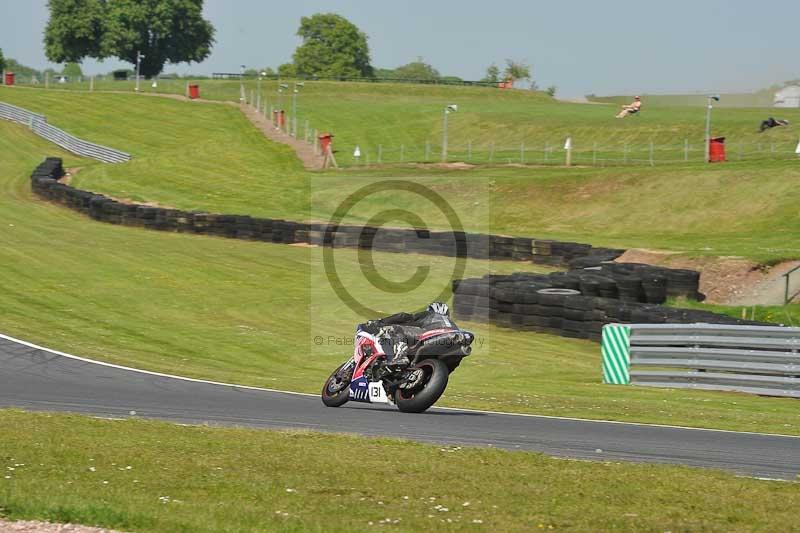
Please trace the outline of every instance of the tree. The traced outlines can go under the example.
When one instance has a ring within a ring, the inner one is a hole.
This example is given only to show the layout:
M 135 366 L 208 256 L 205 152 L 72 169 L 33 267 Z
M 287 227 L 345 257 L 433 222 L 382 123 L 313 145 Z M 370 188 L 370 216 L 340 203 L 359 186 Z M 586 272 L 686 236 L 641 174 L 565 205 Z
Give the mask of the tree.
M 46 57 L 53 62 L 79 62 L 86 57 L 101 59 L 115 57 L 135 65 L 137 61 L 137 51 L 142 53 L 141 73 L 149 78 L 160 73 L 167 62 L 199 62 L 208 57 L 213 41 L 214 29 L 210 22 L 202 18 L 202 0 L 49 0 L 50 16 L 45 32 Z
M 422 57 L 418 57 L 416 61 L 406 64 L 395 69 L 395 77 L 399 79 L 429 81 L 435 81 L 441 78 L 439 71 L 438 71 L 430 65 L 424 62 Z
M 494 63 L 486 69 L 486 75 L 481 81 L 489 83 L 499 83 L 500 79 L 500 70 L 498 66 Z
M 297 78 L 298 74 L 297 69 L 293 63 L 284 63 L 278 67 L 278 73 L 279 77 L 284 78 Z
M 527 80 L 531 78 L 531 70 L 530 66 L 523 62 L 510 59 L 506 59 L 506 67 L 504 73 L 507 79 L 516 80 Z
M 4 71 L 6 67 L 6 63 L 3 54 L 2 49 L 0 49 L 0 72 L 2 72 Z
M 557 87 L 553 85 L 548 87 L 545 92 L 550 96 L 553 97 L 555 97 L 557 91 Z
M 14 73 L 22 78 L 33 78 L 42 79 L 43 73 L 37 70 L 22 64 L 10 57 L 5 59 L 5 69 Z
M 46 56 L 52 61 L 57 63 L 72 62 L 79 62 L 86 57 L 105 58 L 106 54 L 102 50 L 103 37 L 107 31 L 106 20 L 107 9 L 105 0 L 49 0 L 50 18 L 46 26 L 44 39 Z
M 335 14 L 318 14 L 308 17 L 303 17 L 297 34 L 303 41 L 292 56 L 298 75 L 326 77 L 371 77 L 373 73 L 367 41 L 367 36 L 345 18 Z
M 82 69 L 78 63 L 71 62 L 67 63 L 62 71 L 62 75 L 64 75 L 72 79 L 77 79 L 83 76 Z
M 384 79 L 391 79 L 395 78 L 395 73 L 394 69 L 378 68 L 373 69 L 373 74 L 375 78 Z

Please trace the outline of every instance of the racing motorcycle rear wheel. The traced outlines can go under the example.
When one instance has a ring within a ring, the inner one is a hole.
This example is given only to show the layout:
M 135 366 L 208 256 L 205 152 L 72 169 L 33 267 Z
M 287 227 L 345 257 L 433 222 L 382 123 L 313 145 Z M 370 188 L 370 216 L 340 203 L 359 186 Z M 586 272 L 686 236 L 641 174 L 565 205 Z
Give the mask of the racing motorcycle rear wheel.
M 339 407 L 345 404 L 349 399 L 350 387 L 349 387 L 352 375 L 352 367 L 349 371 L 344 369 L 349 365 L 351 365 L 351 361 L 348 361 L 335 370 L 324 384 L 321 394 L 322 402 L 329 407 Z
M 441 396 L 446 388 L 448 382 L 449 370 L 445 363 L 437 359 L 428 359 L 415 364 L 412 370 L 422 370 L 419 382 L 411 388 L 398 388 L 395 393 L 395 402 L 400 411 L 410 413 L 421 413 L 433 405 Z

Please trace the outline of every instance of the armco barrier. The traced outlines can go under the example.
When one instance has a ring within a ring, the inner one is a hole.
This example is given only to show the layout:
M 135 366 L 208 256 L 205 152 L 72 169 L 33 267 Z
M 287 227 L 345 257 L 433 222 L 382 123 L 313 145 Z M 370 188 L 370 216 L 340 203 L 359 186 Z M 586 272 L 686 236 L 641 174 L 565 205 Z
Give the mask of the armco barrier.
M 672 324 L 607 325 L 603 332 L 603 368 L 604 382 L 612 384 L 630 384 L 658 387 L 734 391 L 763 395 L 800 398 L 800 329 L 769 326 L 701 324 L 678 325 Z
M 46 117 L 12 105 L 0 102 L 0 118 L 13 121 L 27 126 L 36 134 L 75 154 L 108 163 L 122 163 L 130 160 L 131 156 L 127 153 L 83 140 L 69 134 L 47 123 Z

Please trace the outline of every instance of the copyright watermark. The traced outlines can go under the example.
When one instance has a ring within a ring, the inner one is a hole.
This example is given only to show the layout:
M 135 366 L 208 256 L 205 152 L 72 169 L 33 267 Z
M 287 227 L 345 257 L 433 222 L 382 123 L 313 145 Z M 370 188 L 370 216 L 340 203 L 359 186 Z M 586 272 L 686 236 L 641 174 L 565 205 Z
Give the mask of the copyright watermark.
M 317 346 L 354 346 L 355 342 L 355 336 L 349 336 L 317 335 L 313 337 L 313 343 Z
M 337 347 L 354 346 L 355 342 L 355 336 L 320 335 L 315 335 L 312 340 L 314 345 L 319 346 L 335 346 Z M 425 344 L 430 345 L 436 345 L 447 346 L 451 344 L 451 341 L 447 339 L 432 339 Z M 483 347 L 486 339 L 477 336 L 472 342 L 472 346 Z
M 328 221 L 323 239 L 322 260 L 324 276 L 337 299 L 360 318 L 369 319 L 399 311 L 417 309 L 432 301 L 448 301 L 452 294 L 453 280 L 464 278 L 469 247 L 461 216 L 443 194 L 420 182 L 408 180 L 381 180 L 361 184 L 341 198 Z

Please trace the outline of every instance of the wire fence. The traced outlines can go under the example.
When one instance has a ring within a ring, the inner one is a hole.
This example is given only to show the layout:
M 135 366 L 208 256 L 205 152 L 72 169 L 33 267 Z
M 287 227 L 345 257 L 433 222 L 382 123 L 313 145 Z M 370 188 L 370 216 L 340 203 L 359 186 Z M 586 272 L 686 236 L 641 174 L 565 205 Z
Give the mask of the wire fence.
M 339 161 L 356 165 L 369 165 L 373 164 L 459 162 L 480 165 L 578 165 L 582 166 L 659 165 L 705 162 L 705 143 L 701 141 L 666 144 L 646 143 L 617 144 L 609 145 L 572 138 L 571 149 L 565 148 L 566 139 L 543 142 L 497 143 L 493 142 L 449 144 L 445 154 L 440 143 L 386 145 L 385 144 L 358 146 L 359 157 L 354 157 L 355 147 L 338 146 L 337 151 L 345 152 Z M 798 144 L 791 141 L 761 143 L 743 142 L 726 143 L 725 161 L 783 160 L 798 159 Z
M 470 142 L 456 144 L 448 143 L 447 151 L 443 151 L 443 141 L 437 144 L 429 141 L 423 144 L 371 144 L 357 145 L 335 143 L 334 152 L 340 165 L 348 167 L 390 164 L 421 163 L 465 163 L 477 165 L 550 165 L 557 166 L 572 165 L 583 166 L 658 165 L 706 162 L 706 147 L 703 139 L 698 142 L 685 138 L 680 142 L 666 144 L 656 143 L 623 143 L 607 144 L 570 138 L 568 147 L 567 138 L 545 142 L 538 140 L 531 142 Z M 293 116 L 253 91 L 243 93 L 242 100 L 272 121 L 274 127 L 314 145 L 319 155 L 319 132 L 308 120 Z M 725 144 L 725 161 L 789 160 L 800 158 L 800 142 L 771 140 L 763 142 L 729 142 Z
M 317 76 L 297 76 L 296 79 L 303 81 L 332 81 L 347 82 L 370 83 L 389 83 L 396 84 L 400 83 L 411 84 L 434 85 L 462 86 L 496 88 L 501 88 L 506 84 L 499 82 L 465 80 L 456 78 L 414 79 L 404 78 L 372 77 Z M 259 76 L 255 74 L 227 73 L 220 73 L 216 72 L 212 74 L 212 79 L 256 80 L 260 77 L 261 79 L 277 81 L 286 78 L 276 74 L 266 74 Z

